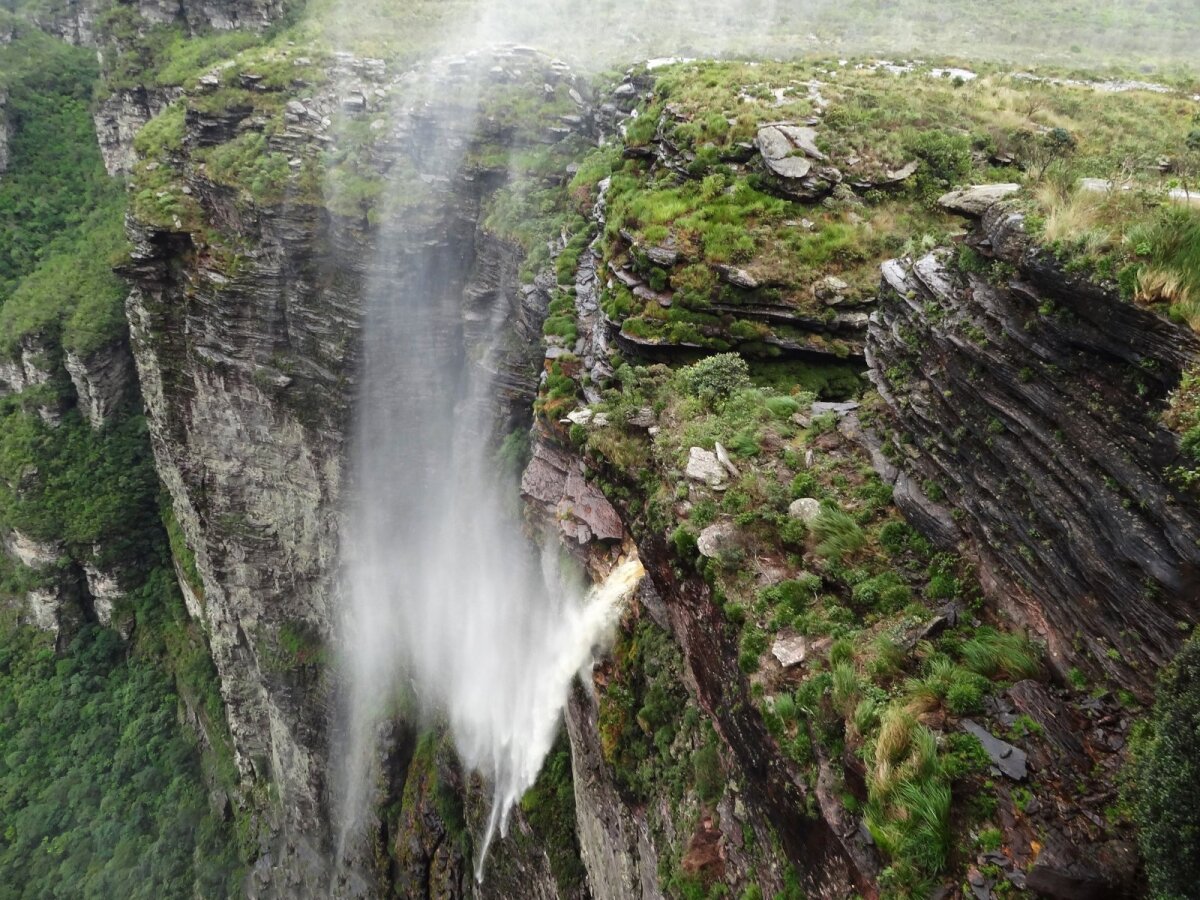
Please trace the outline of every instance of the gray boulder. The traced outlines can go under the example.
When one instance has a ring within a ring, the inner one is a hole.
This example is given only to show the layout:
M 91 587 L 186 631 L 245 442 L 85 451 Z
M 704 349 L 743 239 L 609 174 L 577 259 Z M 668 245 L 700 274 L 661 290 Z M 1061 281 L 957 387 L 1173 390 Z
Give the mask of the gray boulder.
M 1020 185 L 1013 183 L 978 185 L 950 192 L 939 198 L 938 204 L 948 211 L 975 218 L 981 217 L 986 210 L 994 204 L 1009 197 L 1020 190 Z

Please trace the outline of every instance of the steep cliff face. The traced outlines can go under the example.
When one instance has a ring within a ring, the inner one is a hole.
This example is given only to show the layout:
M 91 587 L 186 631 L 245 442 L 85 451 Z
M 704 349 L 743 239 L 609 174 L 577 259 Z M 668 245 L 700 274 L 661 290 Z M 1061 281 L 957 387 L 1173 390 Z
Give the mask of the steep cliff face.
M 1166 471 L 1179 463 L 1179 441 L 1158 421 L 1165 397 L 1200 352 L 1197 336 L 1064 271 L 1056 260 L 1024 238 L 1022 216 L 1001 205 L 991 205 L 970 242 L 995 263 L 963 269 L 947 251 L 885 265 L 880 309 L 872 321 L 868 354 L 872 377 L 886 408 L 879 424 L 887 439 L 875 462 L 895 484 L 897 499 L 921 529 L 948 547 L 965 541 L 980 564 L 984 583 L 997 605 L 1050 643 L 1052 661 L 1061 674 L 1077 665 L 1145 695 L 1200 613 L 1200 507 L 1193 493 L 1172 481 Z
M 130 272 L 137 285 L 128 302 L 132 342 L 160 474 L 195 562 L 200 583 L 184 586 L 194 605 L 190 611 L 208 630 L 241 775 L 246 782 L 279 785 L 281 828 L 297 844 L 321 834 L 325 688 L 303 648 L 328 632 L 341 476 L 340 455 L 347 401 L 341 354 L 356 301 L 355 272 L 342 269 L 338 261 L 355 259 L 347 245 L 338 252 L 328 219 L 311 209 L 238 222 L 253 233 L 258 251 L 242 273 L 232 279 L 210 264 L 186 236 L 139 231 Z M 308 866 L 321 865 L 321 849 L 313 844 L 299 862 L 288 862 L 302 878 Z M 301 351 L 305 354 L 293 374 L 283 374 Z
M 137 159 L 133 145 L 134 138 L 143 126 L 178 99 L 182 92 L 177 89 L 137 87 L 119 90 L 100 101 L 93 116 L 99 144 L 107 172 L 110 176 L 129 175 Z
M 240 29 L 265 30 L 282 17 L 289 6 L 288 0 L 55 0 L 32 13 L 33 22 L 42 30 L 69 43 L 81 46 L 95 47 L 105 42 L 103 19 L 112 10 L 126 10 L 135 14 L 148 26 L 165 25 L 183 25 L 193 34 L 206 29 L 225 30 Z
M 292 896 L 326 889 L 330 847 L 328 727 L 334 691 L 326 669 L 337 611 L 338 527 L 345 496 L 345 443 L 356 385 L 362 300 L 368 283 L 392 285 L 397 293 L 415 290 L 408 253 L 437 253 L 444 261 L 446 296 L 463 298 L 445 340 L 463 340 L 472 359 L 498 306 L 509 309 L 513 339 L 497 359 L 498 403 L 506 414 L 533 396 L 536 371 L 528 358 L 542 314 L 537 296 L 516 290 L 519 249 L 482 229 L 483 204 L 505 177 L 485 155 L 522 146 L 511 127 L 482 117 L 478 132 L 438 134 L 472 118 L 418 104 L 388 124 L 392 100 L 381 99 L 402 84 L 379 64 L 341 58 L 304 102 L 289 100 L 268 142 L 271 159 L 284 159 L 283 178 L 265 202 L 227 170 L 216 183 L 212 154 L 266 126 L 277 96 L 261 90 L 266 113 L 241 105 L 215 109 L 209 84 L 185 99 L 184 138 L 156 162 L 139 164 L 139 178 L 150 182 L 170 170 L 157 198 L 177 197 L 177 205 L 147 203 L 129 226 L 135 249 L 125 273 L 135 284 L 127 305 L 132 343 L 160 473 L 194 562 L 195 579 L 184 578 L 190 611 L 209 633 L 249 809 L 267 813 L 262 831 L 264 855 L 255 871 L 254 891 Z M 302 181 L 329 146 L 354 139 L 329 127 L 333 116 L 377 116 L 369 151 L 351 150 L 374 185 L 408 178 L 412 192 L 395 186 L 401 224 L 389 227 L 399 246 L 380 254 L 366 208 L 340 195 L 341 173 L 329 173 L 334 215 Z M 443 141 L 468 142 L 473 148 L 461 177 L 421 179 L 424 148 Z M 455 856 L 453 880 L 464 891 L 471 862 Z M 276 787 L 279 802 L 266 807 L 253 785 Z M 425 868 L 436 853 L 408 849 Z M 413 782 L 425 776 L 402 769 L 396 777 Z M 429 78 L 458 78 L 440 67 Z M 458 103 L 457 95 L 438 93 L 442 103 Z M 403 815 L 423 816 L 420 802 Z

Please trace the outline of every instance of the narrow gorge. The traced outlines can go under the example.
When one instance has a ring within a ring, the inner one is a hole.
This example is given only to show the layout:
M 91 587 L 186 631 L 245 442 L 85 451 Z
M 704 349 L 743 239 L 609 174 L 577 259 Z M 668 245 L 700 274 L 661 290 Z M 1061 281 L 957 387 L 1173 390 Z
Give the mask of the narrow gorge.
M 1013 0 L 965 14 L 917 3 L 664 4 L 653 22 L 628 2 L 581 12 L 547 0 L 527 4 L 24 0 L 0 12 L 0 699 L 0 896 L 678 899 L 1196 896 L 1196 624 L 1200 609 L 1200 211 L 1200 86 L 1187 38 L 1200 23 L 1189 3 L 1127 1 L 1102 14 Z

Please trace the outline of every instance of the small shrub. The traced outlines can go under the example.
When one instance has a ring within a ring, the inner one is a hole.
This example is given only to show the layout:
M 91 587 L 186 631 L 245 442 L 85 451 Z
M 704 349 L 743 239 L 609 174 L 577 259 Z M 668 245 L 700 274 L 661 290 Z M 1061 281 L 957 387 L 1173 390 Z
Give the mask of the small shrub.
M 699 553 L 697 536 L 681 524 L 672 534 L 671 538 L 676 554 L 681 560 L 690 565 L 694 563 Z
M 779 534 L 780 539 L 784 546 L 792 548 L 802 548 L 808 535 L 808 528 L 802 520 L 788 518 L 780 525 Z
M 787 419 L 799 411 L 800 407 L 799 403 L 793 398 L 784 396 L 776 396 L 774 397 L 769 397 L 765 402 L 766 407 L 779 419 Z
M 680 370 L 679 377 L 682 385 L 687 392 L 710 404 L 721 401 L 751 385 L 749 367 L 739 355 L 732 353 L 724 353 L 708 357 Z
M 855 601 L 877 611 L 886 613 L 900 610 L 912 600 L 911 589 L 893 572 L 885 572 L 859 583 L 853 588 L 852 595 Z
M 1135 743 L 1133 774 L 1133 815 L 1152 893 L 1161 897 L 1192 897 L 1200 880 L 1200 640 L 1193 638 L 1161 677 L 1157 699 L 1145 736 Z
M 819 497 L 820 487 L 814 476 L 808 472 L 801 472 L 794 477 L 791 486 L 791 495 L 793 499 L 797 499 L 809 497 Z

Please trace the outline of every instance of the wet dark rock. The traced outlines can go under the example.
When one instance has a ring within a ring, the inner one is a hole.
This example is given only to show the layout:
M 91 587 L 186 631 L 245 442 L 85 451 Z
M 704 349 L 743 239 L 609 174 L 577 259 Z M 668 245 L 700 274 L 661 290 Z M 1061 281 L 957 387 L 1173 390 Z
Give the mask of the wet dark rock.
M 977 723 L 966 718 L 961 724 L 963 730 L 977 738 L 995 767 L 1006 777 L 1019 781 L 1024 780 L 1027 774 L 1026 760 L 1028 755 L 1022 750 L 997 738 Z
M 1133 847 L 1123 841 L 1112 841 L 1096 846 L 1083 847 L 1070 845 L 1060 841 L 1051 841 L 1041 852 L 1027 876 L 1026 887 L 1039 896 L 1061 900 L 1105 900 L 1128 896 L 1134 888 L 1138 862 L 1137 854 Z

